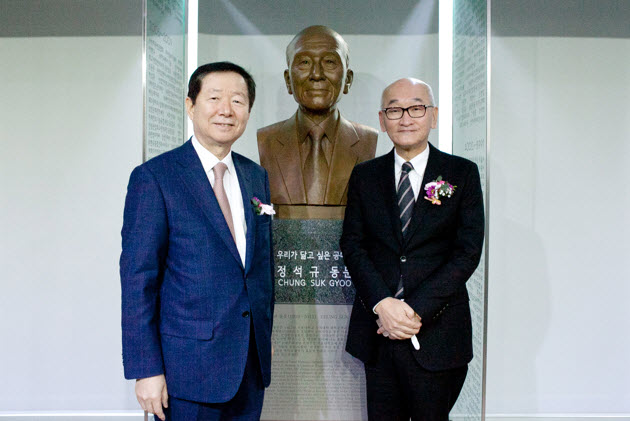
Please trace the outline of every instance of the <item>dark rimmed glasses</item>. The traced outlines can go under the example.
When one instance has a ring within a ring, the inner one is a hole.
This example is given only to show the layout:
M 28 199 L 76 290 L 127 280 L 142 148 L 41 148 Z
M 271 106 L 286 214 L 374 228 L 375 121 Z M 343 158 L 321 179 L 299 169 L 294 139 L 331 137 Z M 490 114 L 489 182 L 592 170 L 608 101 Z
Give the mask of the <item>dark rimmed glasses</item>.
M 435 107 L 431 105 L 414 105 L 406 108 L 398 107 L 394 107 L 386 108 L 382 110 L 386 114 L 387 119 L 392 120 L 396 120 L 401 119 L 406 111 L 411 118 L 420 118 L 425 116 L 427 108 Z

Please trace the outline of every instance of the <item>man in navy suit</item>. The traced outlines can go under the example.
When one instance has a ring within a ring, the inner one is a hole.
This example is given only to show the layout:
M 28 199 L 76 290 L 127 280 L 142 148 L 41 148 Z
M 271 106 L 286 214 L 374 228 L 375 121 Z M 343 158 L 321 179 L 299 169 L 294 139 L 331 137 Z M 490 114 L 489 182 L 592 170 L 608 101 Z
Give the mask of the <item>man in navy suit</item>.
M 269 204 L 269 186 L 266 171 L 251 160 L 231 151 L 231 146 L 244 132 L 255 97 L 255 84 L 251 76 L 241 67 L 228 61 L 200 66 L 190 78 L 186 108 L 194 128 L 194 136 L 182 146 L 159 156 L 135 168 L 130 177 L 124 213 L 121 260 L 123 365 L 126 379 L 136 379 L 136 395 L 143 409 L 155 414 L 162 420 L 259 420 L 265 388 L 270 383 L 271 337 L 273 314 L 273 279 L 270 214 L 264 204 Z
M 379 124 L 394 143 L 394 149 L 388 154 L 356 166 L 350 179 L 341 245 L 345 261 L 357 290 L 350 322 L 346 350 L 365 364 L 369 420 L 400 420 L 445 421 L 463 386 L 472 352 L 471 320 L 466 282 L 477 267 L 481 255 L 484 233 L 484 212 L 479 172 L 476 165 L 470 161 L 443 153 L 428 143 L 429 131 L 436 127 L 438 113 L 430 86 L 416 79 L 401 79 L 388 86 L 383 93 Z

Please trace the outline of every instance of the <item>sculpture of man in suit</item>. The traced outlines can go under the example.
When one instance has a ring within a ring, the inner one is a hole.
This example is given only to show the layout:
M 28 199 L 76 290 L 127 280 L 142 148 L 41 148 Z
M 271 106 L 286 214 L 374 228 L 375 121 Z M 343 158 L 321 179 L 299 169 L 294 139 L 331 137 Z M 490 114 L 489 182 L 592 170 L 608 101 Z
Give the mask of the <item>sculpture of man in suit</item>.
M 287 68 L 284 74 L 287 89 L 299 105 L 297 112 L 287 120 L 259 129 L 258 134 L 258 144 L 261 164 L 269 173 L 272 202 L 276 205 L 279 218 L 294 219 L 342 219 L 346 202 L 348 180 L 353 167 L 358 163 L 374 157 L 378 133 L 375 129 L 347 120 L 340 115 L 337 106 L 342 93 L 347 94 L 353 82 L 353 72 L 349 67 L 348 45 L 338 33 L 325 26 L 311 26 L 298 33 L 286 48 Z
M 460 392 L 466 376 L 468 363 L 472 358 L 472 328 L 466 283 L 479 263 L 484 235 L 484 211 L 479 172 L 474 162 L 441 152 L 428 143 L 429 132 L 436 127 L 438 112 L 429 85 L 416 79 L 401 79 L 388 86 L 382 94 L 382 109 L 379 113 L 381 129 L 387 132 L 395 147 L 389 154 L 356 166 L 350 179 L 347 208 L 340 245 L 357 293 L 350 321 L 346 350 L 365 364 L 369 420 L 404 420 L 445 421 Z
M 125 205 L 120 266 L 122 293 L 122 335 L 124 374 L 127 379 L 136 379 L 136 394 L 142 408 L 163 420 L 207 420 L 230 419 L 259 420 L 265 388 L 270 383 L 271 337 L 273 314 L 273 275 L 270 216 L 262 205 L 270 203 L 268 180 L 264 169 L 252 161 L 231 151 L 231 146 L 244 132 L 255 97 L 255 84 L 248 72 L 233 63 L 220 62 L 202 65 L 191 76 L 186 104 L 187 112 L 193 123 L 194 135 L 182 146 L 159 156 L 135 168 L 131 175 Z

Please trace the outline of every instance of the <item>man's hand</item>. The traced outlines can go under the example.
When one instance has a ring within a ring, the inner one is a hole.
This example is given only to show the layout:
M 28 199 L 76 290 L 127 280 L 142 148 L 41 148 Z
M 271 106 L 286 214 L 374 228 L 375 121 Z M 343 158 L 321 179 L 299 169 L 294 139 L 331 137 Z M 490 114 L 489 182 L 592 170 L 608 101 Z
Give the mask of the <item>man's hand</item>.
M 163 421 L 166 419 L 163 411 L 163 407 L 168 407 L 168 396 L 165 376 L 162 374 L 155 376 L 141 379 L 137 379 L 135 389 L 137 399 L 143 410 L 154 414 Z
M 419 332 L 421 325 L 421 319 L 408 304 L 400 300 L 390 297 L 381 301 L 377 306 L 375 311 L 379 316 L 382 325 L 378 329 L 377 333 L 393 339 L 400 339 L 398 340 L 408 339 Z

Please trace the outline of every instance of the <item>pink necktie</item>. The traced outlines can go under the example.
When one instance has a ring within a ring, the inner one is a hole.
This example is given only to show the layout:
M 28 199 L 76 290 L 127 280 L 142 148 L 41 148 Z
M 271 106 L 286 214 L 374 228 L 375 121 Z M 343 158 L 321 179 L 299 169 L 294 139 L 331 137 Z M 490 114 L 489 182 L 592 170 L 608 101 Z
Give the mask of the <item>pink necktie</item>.
M 227 165 L 221 161 L 213 167 L 215 179 L 213 190 L 233 238 L 236 243 L 236 241 L 231 210 L 230 205 L 225 190 L 223 182 L 225 172 L 227 169 Z

